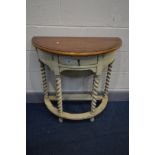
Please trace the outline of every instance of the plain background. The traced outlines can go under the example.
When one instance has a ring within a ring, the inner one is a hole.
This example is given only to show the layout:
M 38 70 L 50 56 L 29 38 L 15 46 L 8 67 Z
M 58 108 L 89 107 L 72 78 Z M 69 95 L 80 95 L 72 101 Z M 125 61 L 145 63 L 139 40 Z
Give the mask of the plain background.
M 0 16 L 1 20 L 0 36 L 1 48 L 1 56 L 0 67 L 1 65 L 0 88 L 1 99 L 0 118 L 1 125 L 0 132 L 0 143 L 1 145 L 0 154 L 7 155 L 9 154 L 22 155 L 26 154 L 26 125 L 26 95 L 25 97 L 26 89 L 26 53 L 25 51 L 26 47 L 25 42 L 26 44 L 26 5 L 24 1 L 3 1 L 3 3 L 1 2 Z M 155 81 L 154 68 L 155 64 L 154 57 L 154 40 L 155 28 L 154 16 L 155 12 L 154 5 L 152 0 L 144 1 L 138 1 L 130 0 L 130 59 L 130 65 L 129 69 L 130 73 L 130 122 L 130 154 L 133 155 L 154 155 L 155 151 L 154 147 L 155 131 L 154 121 L 155 115 L 154 111 L 155 107 L 154 100 L 154 91 Z
M 40 69 L 37 56 L 35 49 L 32 45 L 32 40 L 31 42 L 33 36 L 75 36 L 102 37 L 111 37 L 109 36 L 119 37 L 122 39 L 123 43 L 122 47 L 116 52 L 115 61 L 113 65 L 110 87 L 110 91 L 128 91 L 129 85 L 129 45 L 128 37 L 129 17 L 128 11 L 129 9 L 128 0 L 43 0 L 27 0 L 27 13 L 26 18 L 27 22 L 26 31 L 26 70 L 27 86 L 26 88 L 28 93 L 35 92 L 42 92 Z M 92 77 L 87 74 L 80 73 L 80 76 L 73 76 L 72 72 L 69 76 L 68 74 L 63 74 L 62 81 L 62 85 L 63 91 L 68 92 L 82 92 L 91 91 L 92 87 Z M 51 93 L 55 91 L 54 77 L 53 73 L 48 72 L 48 76 L 52 81 L 49 86 Z M 103 73 L 101 79 L 99 91 L 103 91 L 106 73 Z

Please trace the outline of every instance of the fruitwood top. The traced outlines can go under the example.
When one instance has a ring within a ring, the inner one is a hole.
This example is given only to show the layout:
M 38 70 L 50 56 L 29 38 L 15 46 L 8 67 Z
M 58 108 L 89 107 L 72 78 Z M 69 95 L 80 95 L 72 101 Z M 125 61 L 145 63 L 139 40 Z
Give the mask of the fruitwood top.
M 45 52 L 51 53 L 54 54 L 70 56 L 90 56 L 103 54 L 107 53 L 112 52 L 120 48 L 122 44 L 122 40 L 120 38 L 116 37 L 33 37 L 32 40 L 33 45 L 37 48 Z

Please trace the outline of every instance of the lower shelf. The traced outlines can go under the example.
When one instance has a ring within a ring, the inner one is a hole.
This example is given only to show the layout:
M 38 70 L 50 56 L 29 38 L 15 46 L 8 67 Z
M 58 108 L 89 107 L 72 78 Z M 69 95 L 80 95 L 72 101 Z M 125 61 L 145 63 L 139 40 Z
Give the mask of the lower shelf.
M 53 106 L 52 102 L 51 101 L 52 97 L 48 98 L 50 97 L 44 97 L 44 101 L 46 106 L 51 113 L 52 111 L 52 113 L 60 118 L 62 118 L 72 120 L 81 120 L 93 118 L 95 116 L 99 114 L 104 110 L 106 106 L 108 101 L 108 97 L 106 96 L 102 97 L 102 99 L 100 105 L 97 107 L 96 108 L 93 114 L 92 113 L 91 111 L 90 111 L 83 113 L 78 114 L 65 112 L 63 111 L 61 114 L 59 113 L 57 108 Z

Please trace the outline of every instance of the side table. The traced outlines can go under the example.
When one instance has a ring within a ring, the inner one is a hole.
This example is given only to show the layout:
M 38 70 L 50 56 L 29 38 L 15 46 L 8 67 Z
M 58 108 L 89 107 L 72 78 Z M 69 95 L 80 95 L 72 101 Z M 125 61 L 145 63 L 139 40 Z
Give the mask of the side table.
M 115 51 L 121 47 L 122 43 L 121 39 L 116 37 L 46 37 L 41 36 L 37 37 L 33 37 L 32 42 L 37 51 L 40 64 L 42 79 L 43 88 L 44 96 L 44 101 L 47 108 L 54 114 L 59 117 L 59 121 L 63 123 L 63 119 L 78 120 L 89 119 L 93 122 L 95 116 L 102 112 L 106 106 L 108 101 L 108 92 L 113 60 L 114 62 L 114 57 Z M 92 71 L 94 75 L 91 94 L 88 94 L 91 100 L 91 106 L 90 111 L 82 113 L 70 113 L 63 111 L 63 98 L 64 94 L 62 93 L 61 82 L 61 73 L 66 70 L 75 71 L 88 70 Z M 45 65 L 46 65 L 53 71 L 55 75 L 56 89 L 56 96 L 49 96 L 48 83 L 46 76 L 46 72 Z M 107 73 L 104 92 L 101 98 L 98 94 L 99 77 L 108 66 Z M 52 100 L 57 99 L 57 108 L 52 104 Z M 100 106 L 96 107 L 97 100 L 101 100 Z

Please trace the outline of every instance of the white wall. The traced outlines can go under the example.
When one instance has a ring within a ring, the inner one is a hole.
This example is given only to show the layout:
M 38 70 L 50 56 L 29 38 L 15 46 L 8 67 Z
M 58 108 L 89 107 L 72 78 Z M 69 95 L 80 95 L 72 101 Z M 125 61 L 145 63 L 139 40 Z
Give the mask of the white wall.
M 102 37 L 111 36 L 120 37 L 123 41 L 123 45 L 119 51 L 117 52 L 112 74 L 112 77 L 110 85 L 110 90 L 128 90 L 128 80 L 129 74 L 128 63 L 128 51 L 129 47 L 128 38 L 128 0 L 27 0 L 27 41 L 26 45 L 27 67 L 27 92 L 41 92 L 42 90 L 40 79 L 41 79 L 40 74 L 39 64 L 37 61 L 37 56 L 34 48 L 32 45 L 31 40 L 34 35 L 53 36 L 98 36 Z M 63 77 L 63 91 L 86 91 L 91 89 L 91 76 L 84 75 L 81 77 L 70 77 L 67 75 Z M 54 82 L 53 79 L 50 85 L 50 90 L 54 92 Z M 48 78 L 52 79 L 55 77 L 51 73 Z M 103 86 L 102 81 L 101 83 L 100 90 L 102 90 Z M 103 80 L 105 75 L 103 74 Z

